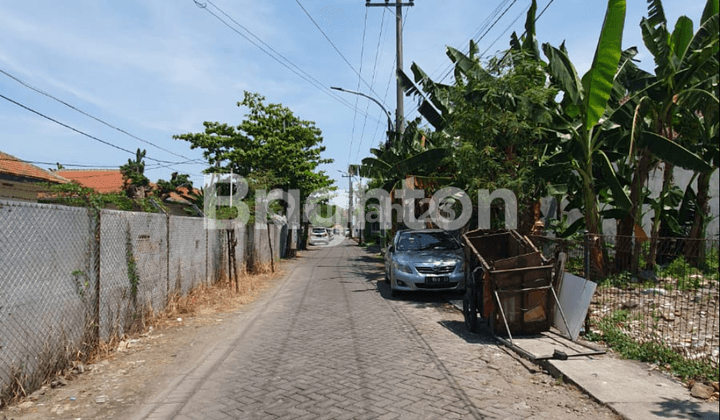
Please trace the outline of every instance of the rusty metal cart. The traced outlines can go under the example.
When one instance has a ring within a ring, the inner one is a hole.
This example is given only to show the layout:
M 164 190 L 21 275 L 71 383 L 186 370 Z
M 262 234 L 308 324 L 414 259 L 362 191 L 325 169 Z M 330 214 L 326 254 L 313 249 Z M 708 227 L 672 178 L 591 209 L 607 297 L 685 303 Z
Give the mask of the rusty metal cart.
M 564 270 L 565 255 L 561 254 L 556 260 L 547 260 L 527 237 L 520 235 L 516 230 L 476 230 L 463 234 L 466 253 L 466 294 L 463 300 L 463 312 L 466 326 L 470 331 L 477 332 L 480 326 L 480 317 L 485 321 L 485 325 L 500 342 L 533 359 L 540 358 L 523 350 L 513 343 L 513 335 L 535 335 L 545 332 L 549 332 L 552 325 L 556 306 L 567 327 L 567 323 L 555 290 L 561 281 Z M 574 355 L 602 354 L 600 350 L 585 345 L 593 352 L 582 352 Z M 552 357 L 540 356 L 544 359 Z

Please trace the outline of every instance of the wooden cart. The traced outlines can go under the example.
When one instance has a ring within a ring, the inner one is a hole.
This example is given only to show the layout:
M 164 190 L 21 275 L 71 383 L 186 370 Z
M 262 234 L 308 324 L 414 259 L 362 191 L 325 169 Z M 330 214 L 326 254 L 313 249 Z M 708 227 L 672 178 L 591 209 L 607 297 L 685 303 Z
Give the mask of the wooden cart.
M 567 328 L 567 322 L 555 291 L 558 287 L 564 272 L 565 254 L 560 254 L 556 260 L 547 260 L 527 237 L 520 235 L 516 230 L 474 230 L 463 235 L 466 253 L 466 294 L 463 300 L 463 310 L 466 327 L 475 333 L 480 327 L 480 319 L 484 320 L 486 325 L 497 340 L 516 351 L 533 360 L 602 354 L 604 351 L 582 344 L 591 351 L 568 355 L 560 351 L 548 356 L 537 356 L 513 344 L 513 335 L 536 335 L 550 331 L 556 308 Z
M 554 264 L 543 256 L 531 241 L 514 230 L 499 231 L 483 230 L 474 230 L 463 235 L 463 240 L 466 246 L 467 276 L 467 291 L 463 304 L 466 325 L 472 332 L 479 328 L 479 316 L 484 319 L 493 334 L 506 334 L 511 337 L 513 333 L 529 335 L 549 330 L 553 322 L 555 300 L 553 285 L 557 283 Z

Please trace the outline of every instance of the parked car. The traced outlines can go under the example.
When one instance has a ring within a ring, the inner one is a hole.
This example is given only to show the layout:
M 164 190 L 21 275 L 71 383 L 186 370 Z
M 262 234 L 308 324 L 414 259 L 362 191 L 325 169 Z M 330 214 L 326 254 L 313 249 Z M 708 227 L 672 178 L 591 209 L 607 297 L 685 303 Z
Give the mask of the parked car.
M 432 291 L 465 291 L 465 278 L 464 269 L 465 261 L 464 252 L 461 244 L 447 232 L 439 229 L 431 230 L 405 230 L 397 232 L 385 254 L 385 278 L 390 284 L 392 296 L 397 296 L 399 292 L 405 292 L 425 290 Z
M 309 244 L 312 245 L 325 244 L 325 245 L 329 244 L 330 236 L 326 228 L 322 227 L 313 227 L 311 231 L 309 239 Z

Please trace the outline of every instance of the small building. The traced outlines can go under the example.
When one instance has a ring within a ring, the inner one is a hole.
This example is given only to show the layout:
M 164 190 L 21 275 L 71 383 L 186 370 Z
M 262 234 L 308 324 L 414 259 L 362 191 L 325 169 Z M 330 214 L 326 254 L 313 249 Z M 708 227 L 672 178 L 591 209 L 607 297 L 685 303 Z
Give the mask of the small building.
M 10 199 L 32 201 L 37 201 L 38 194 L 50 191 L 47 184 L 65 184 L 71 182 L 68 179 L 13 156 L 0 151 L 0 199 Z

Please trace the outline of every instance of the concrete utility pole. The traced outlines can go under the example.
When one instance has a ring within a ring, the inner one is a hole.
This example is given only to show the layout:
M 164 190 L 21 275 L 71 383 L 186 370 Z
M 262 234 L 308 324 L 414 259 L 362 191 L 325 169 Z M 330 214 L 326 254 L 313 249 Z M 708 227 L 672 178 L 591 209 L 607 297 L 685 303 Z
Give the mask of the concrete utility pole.
M 348 216 L 348 220 L 349 238 L 352 239 L 353 237 L 353 228 L 352 224 L 353 216 L 353 194 L 352 177 L 354 176 L 352 172 L 352 167 L 348 167 L 348 173 L 346 174 L 341 171 L 343 177 L 347 177 L 349 181 L 349 199 Z
M 404 132 L 404 100 L 403 102 L 404 93 L 397 78 L 397 73 L 403 69 L 403 53 L 402 30 L 402 6 L 414 6 L 414 0 L 411 0 L 407 3 L 397 2 L 399 3 L 391 3 L 387 0 L 381 3 L 371 3 L 371 0 L 366 0 L 366 7 L 388 7 L 395 6 L 396 24 L 396 87 L 397 91 L 396 120 L 395 128 L 399 136 Z

